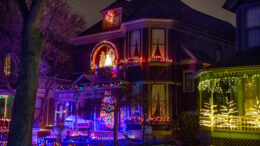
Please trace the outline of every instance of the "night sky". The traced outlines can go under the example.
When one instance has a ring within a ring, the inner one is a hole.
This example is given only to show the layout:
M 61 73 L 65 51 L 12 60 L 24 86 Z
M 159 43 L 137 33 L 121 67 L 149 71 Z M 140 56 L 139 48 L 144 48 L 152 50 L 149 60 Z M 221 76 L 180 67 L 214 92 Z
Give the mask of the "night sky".
M 96 23 L 97 21 L 101 19 L 101 14 L 98 12 L 104 8 L 115 1 L 116 0 L 68 0 L 72 7 L 73 11 L 80 13 L 81 15 L 85 17 L 87 23 L 87 27 L 89 27 Z M 222 8 L 226 0 L 181 0 L 185 3 L 194 9 L 195 9 L 209 15 L 216 17 L 225 21 L 227 21 L 235 25 L 235 15 L 232 13 Z

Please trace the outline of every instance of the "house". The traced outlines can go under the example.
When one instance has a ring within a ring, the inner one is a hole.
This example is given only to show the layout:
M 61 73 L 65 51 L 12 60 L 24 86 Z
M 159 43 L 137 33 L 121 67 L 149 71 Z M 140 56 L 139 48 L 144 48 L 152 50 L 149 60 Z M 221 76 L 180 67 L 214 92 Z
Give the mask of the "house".
M 74 84 L 68 87 L 59 87 L 55 88 L 55 119 L 54 125 L 59 126 L 65 126 L 66 118 L 72 115 L 77 115 L 84 119 L 94 121 L 89 130 L 96 132 L 100 123 L 106 126 L 102 128 L 111 129 L 111 124 L 112 120 L 104 120 L 113 117 L 113 113 L 108 117 L 102 117 L 102 107 L 108 99 L 118 96 L 119 89 L 125 84 L 133 86 L 140 97 L 145 97 L 145 104 L 135 104 L 135 106 L 129 106 L 122 108 L 122 113 L 123 119 L 130 119 L 138 112 L 140 116 L 145 115 L 154 129 L 160 130 L 160 124 L 166 124 L 176 119 L 182 111 L 197 111 L 199 103 L 196 98 L 196 92 L 193 76 L 195 72 L 219 61 L 223 58 L 232 54 L 235 50 L 235 29 L 231 24 L 197 11 L 191 8 L 179 0 L 134 0 L 130 1 L 124 0 L 118 0 L 101 11 L 102 19 L 77 37 L 71 40 L 75 47 L 74 72 L 74 76 L 75 80 Z M 74 127 L 77 129 L 77 123 Z
M 236 13 L 237 19 L 237 33 L 236 37 L 237 41 L 236 48 L 236 53 L 226 58 L 206 69 L 202 69 L 200 73 L 197 76 L 199 79 L 198 89 L 199 87 L 200 114 L 201 136 L 203 142 L 209 142 L 205 145 L 211 144 L 216 145 L 220 144 L 227 145 L 259 145 L 259 134 L 260 130 L 259 115 L 260 79 L 259 75 L 260 67 L 260 45 L 259 41 L 260 35 L 260 28 L 259 30 L 260 23 L 259 19 L 260 9 L 260 2 L 256 0 L 249 1 L 241 0 L 227 0 L 224 6 L 224 8 L 232 12 Z
M 3 51 L 0 54 L 0 105 L 1 111 L 0 116 L 0 120 L 1 128 L 6 130 L 7 129 L 8 129 L 12 114 L 12 108 L 14 100 L 16 84 L 17 80 L 18 72 L 19 60 L 18 62 L 16 54 L 11 54 L 7 52 Z M 54 113 L 52 112 L 54 109 L 54 98 L 52 90 L 51 84 L 50 84 L 53 79 L 51 78 L 41 78 L 40 76 L 35 106 L 35 114 L 34 116 L 35 120 L 39 118 L 38 122 L 39 126 L 44 127 L 51 125 L 53 125 Z M 52 85 L 53 86 L 64 85 L 73 83 L 71 82 L 73 81 L 63 79 L 55 79 L 55 80 Z

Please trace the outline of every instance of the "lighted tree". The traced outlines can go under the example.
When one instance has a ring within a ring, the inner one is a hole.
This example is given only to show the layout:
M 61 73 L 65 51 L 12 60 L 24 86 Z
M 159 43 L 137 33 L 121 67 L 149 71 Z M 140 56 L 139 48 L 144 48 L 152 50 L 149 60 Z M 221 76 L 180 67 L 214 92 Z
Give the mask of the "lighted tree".
M 105 123 L 106 127 L 110 128 L 111 130 L 114 126 L 114 104 L 116 103 L 116 99 L 115 101 L 111 96 L 106 96 L 105 98 L 104 96 L 103 102 L 101 106 L 101 111 L 100 115 L 101 121 L 102 119 Z
M 246 114 L 246 116 L 250 117 L 248 118 L 249 120 L 247 122 L 252 125 L 258 128 L 260 128 L 260 103 L 258 97 L 256 97 L 256 104 L 251 108 L 249 108 L 249 110 Z
M 211 104 L 211 100 L 207 100 L 209 101 L 205 101 L 203 105 L 203 108 L 201 109 L 200 116 L 200 125 L 203 126 L 210 127 L 214 126 L 216 121 L 215 116 L 215 115 L 217 111 L 216 109 L 215 109 L 217 105 L 213 105 Z
M 238 113 L 236 103 L 232 100 L 229 101 L 227 97 L 226 98 L 226 104 L 224 105 L 220 105 L 220 115 L 219 119 L 220 119 L 223 125 L 224 126 L 229 128 L 233 128 L 236 127 L 238 121 L 236 121 L 236 119 L 232 116 L 234 116 Z

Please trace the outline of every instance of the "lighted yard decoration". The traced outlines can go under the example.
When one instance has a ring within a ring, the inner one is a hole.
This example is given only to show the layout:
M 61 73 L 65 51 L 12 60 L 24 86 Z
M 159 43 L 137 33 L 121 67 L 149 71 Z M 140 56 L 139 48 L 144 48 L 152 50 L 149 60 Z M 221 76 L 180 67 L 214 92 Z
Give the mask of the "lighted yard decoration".
M 118 63 L 118 54 L 116 46 L 112 43 L 112 42 L 104 40 L 106 41 L 102 41 L 96 45 L 92 51 L 91 56 L 90 54 L 91 65 L 91 69 L 95 69 L 107 67 L 116 68 Z
M 201 110 L 200 123 L 200 125 L 204 126 L 209 127 L 213 126 L 215 122 L 215 118 L 214 114 L 216 113 L 216 106 L 218 105 L 213 105 L 211 104 L 211 100 L 207 100 L 209 101 L 204 102 L 204 106 Z
M 223 127 L 234 128 L 236 127 L 239 121 L 238 122 L 236 118 L 233 117 L 238 113 L 237 109 L 236 104 L 233 100 L 228 100 L 227 96 L 226 99 L 226 104 L 224 105 L 220 105 L 221 109 L 220 110 L 221 113 L 218 119 L 221 120 L 222 125 Z

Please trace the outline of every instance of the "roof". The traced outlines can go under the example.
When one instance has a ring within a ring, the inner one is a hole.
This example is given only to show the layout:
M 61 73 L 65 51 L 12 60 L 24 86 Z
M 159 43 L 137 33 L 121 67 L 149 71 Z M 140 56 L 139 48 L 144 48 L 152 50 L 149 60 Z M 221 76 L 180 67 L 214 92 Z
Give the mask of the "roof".
M 121 8 L 119 7 L 125 8 L 129 6 L 130 2 L 125 0 L 116 0 L 116 1 L 107 7 L 102 10 L 102 11 L 111 10 L 109 9 Z
M 211 68 L 229 67 L 240 66 L 260 65 L 260 48 L 253 48 L 255 49 L 250 49 L 242 51 L 237 52 L 234 54 L 225 58 L 219 62 L 210 67 Z
M 175 59 L 179 60 L 188 59 L 195 59 L 201 61 L 199 62 L 214 63 L 214 59 L 213 59 L 205 52 L 203 48 L 201 49 L 194 47 L 196 46 L 191 45 L 189 46 L 188 44 L 182 45 L 182 44 L 177 47 L 176 46 L 176 50 L 175 55 L 176 53 Z M 196 58 L 193 58 L 194 57 Z
M 224 5 L 223 8 L 224 8 L 232 12 L 235 12 L 235 10 L 238 4 L 241 0 L 227 0 Z
M 235 39 L 235 28 L 229 23 L 216 18 L 211 16 L 209 16 L 191 8 L 179 0 L 132 0 L 130 3 L 125 0 L 120 0 L 115 2 L 103 10 L 112 9 L 118 7 L 122 7 L 124 11 L 128 11 L 123 14 L 123 22 L 126 22 L 144 18 L 152 18 L 173 19 L 177 21 L 195 28 L 200 29 L 205 32 L 224 38 L 224 39 L 234 41 Z M 85 31 L 79 36 L 92 34 L 105 31 L 110 31 L 108 30 L 102 30 L 102 20 L 96 24 Z

